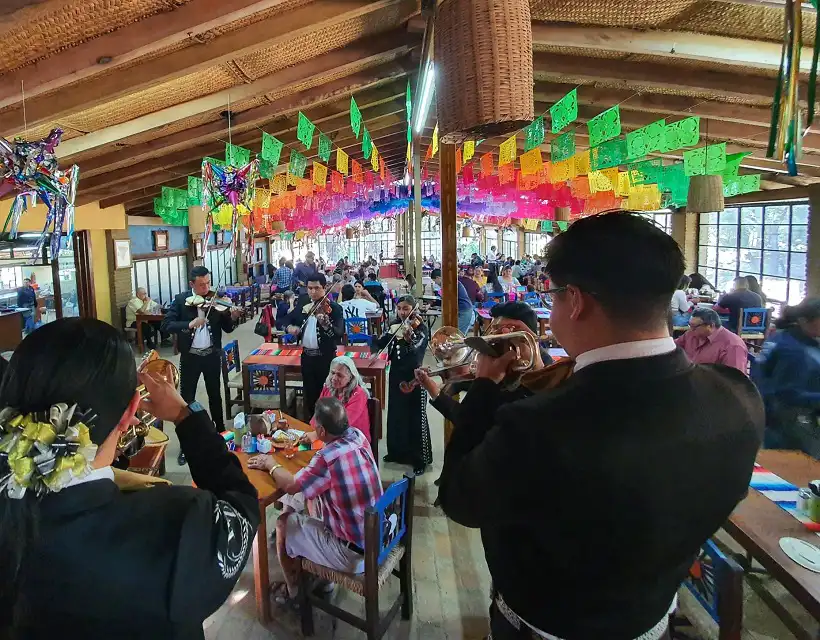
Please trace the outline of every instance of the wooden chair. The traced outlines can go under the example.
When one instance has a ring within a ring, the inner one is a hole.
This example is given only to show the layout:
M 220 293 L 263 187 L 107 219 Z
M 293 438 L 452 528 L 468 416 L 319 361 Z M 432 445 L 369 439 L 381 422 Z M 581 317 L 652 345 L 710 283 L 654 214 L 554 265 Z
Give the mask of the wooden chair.
M 356 344 L 362 344 L 371 345 L 372 341 L 372 337 L 369 332 L 368 327 L 368 322 L 366 318 L 349 317 L 344 319 L 345 325 L 345 344 L 351 345 Z
M 279 367 L 265 364 L 253 364 L 248 366 L 250 386 L 245 392 L 249 394 L 249 402 L 251 409 L 255 408 L 264 409 L 282 408 L 282 403 L 280 397 L 279 374 Z
M 379 440 L 382 434 L 382 413 L 381 404 L 378 398 L 370 397 L 367 402 L 370 430 L 370 441 L 371 447 L 377 466 L 379 466 Z
M 769 309 L 762 308 L 745 308 L 740 310 L 738 329 L 738 334 L 745 340 L 761 340 L 765 339 L 769 316 Z
M 232 418 L 232 413 L 231 408 L 235 405 L 243 406 L 243 401 L 244 387 L 242 378 L 241 361 L 239 350 L 238 340 L 235 340 L 222 347 L 222 368 L 223 390 L 225 398 L 225 418 L 230 421 Z M 232 390 L 238 391 L 236 396 L 231 395 Z
M 702 545 L 699 555 L 690 569 L 689 576 L 682 582 L 712 619 L 718 624 L 719 631 L 718 640 L 740 640 L 742 627 L 743 601 L 743 569 L 734 559 L 724 554 L 710 539 Z M 692 637 L 677 628 L 687 622 L 684 617 L 676 617 L 670 623 L 670 634 L 673 640 L 690 640 Z
M 313 616 L 313 605 L 366 633 L 368 640 L 380 640 L 401 608 L 402 619 L 409 620 L 413 611 L 412 592 L 412 567 L 411 563 L 414 487 L 415 477 L 406 475 L 403 479 L 389 486 L 374 506 L 367 509 L 365 517 L 364 573 L 359 575 L 343 573 L 314 563 L 303 558 L 301 562 L 300 583 L 300 608 L 302 632 L 306 637 L 314 634 Z M 362 619 L 312 594 L 311 576 L 333 582 L 364 597 L 366 617 Z M 400 593 L 384 618 L 380 618 L 379 591 L 392 574 L 400 579 Z
M 136 347 L 136 338 L 137 332 L 136 328 L 128 327 L 126 324 L 126 307 L 120 307 L 120 321 L 123 332 L 127 341 L 133 343 Z

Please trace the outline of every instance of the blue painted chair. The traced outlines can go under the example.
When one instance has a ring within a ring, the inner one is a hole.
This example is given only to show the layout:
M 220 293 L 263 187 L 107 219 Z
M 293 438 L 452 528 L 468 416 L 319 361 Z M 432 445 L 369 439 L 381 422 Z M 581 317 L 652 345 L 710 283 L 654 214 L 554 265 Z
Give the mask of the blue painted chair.
M 740 310 L 740 319 L 738 333 L 745 340 L 763 340 L 768 326 L 769 314 L 769 310 L 765 308 L 746 308 Z
M 415 477 L 406 475 L 402 480 L 390 485 L 374 506 L 367 509 L 365 515 L 364 574 L 346 574 L 314 563 L 306 559 L 301 559 L 300 586 L 300 611 L 303 636 L 312 636 L 314 632 L 313 617 L 313 605 L 366 633 L 368 640 L 379 640 L 385 633 L 400 608 L 402 619 L 409 620 L 412 614 L 412 566 L 411 562 L 414 488 Z M 366 615 L 364 619 L 333 605 L 312 593 L 312 576 L 335 583 L 364 597 Z M 384 617 L 380 618 L 379 591 L 391 575 L 396 575 L 400 582 L 400 593 Z
M 690 568 L 689 575 L 682 583 L 719 627 L 719 640 L 741 640 L 743 604 L 743 569 L 736 561 L 722 552 L 711 540 L 707 540 L 701 547 L 698 557 Z M 673 640 L 686 640 L 691 637 L 678 629 L 682 622 L 681 618 L 673 618 L 670 631 Z
M 279 408 L 283 405 L 280 400 L 279 373 L 279 368 L 275 366 L 264 364 L 254 364 L 248 365 L 249 381 L 249 388 L 247 391 L 249 395 L 249 404 L 251 409 L 255 408 L 266 409 Z
M 484 294 L 488 301 L 493 301 L 497 303 L 502 303 L 507 301 L 508 295 L 506 292 L 488 292 Z
M 238 340 L 235 340 L 222 347 L 222 371 L 225 411 L 225 416 L 227 420 L 232 420 L 232 406 L 237 405 L 242 406 L 243 402 L 244 387 L 242 379 L 241 367 Z M 232 391 L 238 392 L 234 397 Z
M 364 344 L 371 345 L 372 341 L 372 337 L 368 331 L 368 323 L 366 318 L 350 317 L 352 318 L 345 318 L 345 332 L 347 344 Z

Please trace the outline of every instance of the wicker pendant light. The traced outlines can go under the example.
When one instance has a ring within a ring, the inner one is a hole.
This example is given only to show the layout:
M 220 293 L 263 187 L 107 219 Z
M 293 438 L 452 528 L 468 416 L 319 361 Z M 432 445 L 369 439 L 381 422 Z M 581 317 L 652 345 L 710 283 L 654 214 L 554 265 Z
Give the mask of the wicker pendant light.
M 697 175 L 691 177 L 689 185 L 687 204 L 687 211 L 694 213 L 706 213 L 723 211 L 725 206 L 723 187 L 723 180 L 721 175 Z
M 474 237 L 475 233 L 473 228 L 470 226 L 465 225 L 462 229 L 462 237 L 465 238 L 470 238 Z
M 284 231 L 285 229 L 285 225 L 283 221 L 274 220 L 276 221 L 272 221 L 270 225 L 271 231 Z
M 569 221 L 571 213 L 571 207 L 556 207 L 555 212 L 555 221 Z
M 531 14 L 529 0 L 446 0 L 439 6 L 435 26 L 436 97 L 439 132 L 442 142 L 458 143 L 468 137 L 488 138 L 511 133 L 530 123 L 534 116 Z

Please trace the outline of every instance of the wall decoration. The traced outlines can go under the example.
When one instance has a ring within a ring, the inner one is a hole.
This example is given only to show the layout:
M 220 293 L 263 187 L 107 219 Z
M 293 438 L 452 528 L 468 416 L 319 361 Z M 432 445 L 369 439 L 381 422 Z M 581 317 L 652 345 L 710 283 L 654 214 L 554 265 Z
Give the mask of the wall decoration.
M 306 149 L 310 149 L 312 145 L 313 134 L 315 129 L 315 125 L 300 111 L 298 115 L 297 138 L 305 147 Z
M 167 230 L 152 230 L 152 246 L 154 252 L 167 251 L 169 246 L 169 235 Z
M 114 240 L 114 246 L 115 268 L 120 269 L 131 268 L 132 265 L 131 256 L 130 240 L 125 239 L 123 240 Z

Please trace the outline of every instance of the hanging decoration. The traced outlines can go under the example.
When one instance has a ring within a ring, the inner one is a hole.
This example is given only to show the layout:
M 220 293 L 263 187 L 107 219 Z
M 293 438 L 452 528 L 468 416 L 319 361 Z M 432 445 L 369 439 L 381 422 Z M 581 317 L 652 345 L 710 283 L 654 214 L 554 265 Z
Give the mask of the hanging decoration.
M 725 197 L 733 197 L 733 196 L 756 192 L 760 190 L 760 186 L 761 174 L 751 174 L 753 175 L 736 176 L 723 179 L 723 191 Z
M 683 152 L 684 168 L 685 176 L 704 175 L 709 174 L 711 175 L 722 174 L 726 167 L 726 142 L 715 145 L 710 145 Z
M 587 125 L 590 140 L 589 141 L 590 146 L 594 147 L 621 134 L 620 106 L 616 105 L 588 121 Z
M 187 199 L 187 206 L 202 206 L 202 191 L 203 187 L 201 178 L 194 176 L 188 176 Z
M 553 183 L 558 183 L 567 181 L 575 177 L 575 160 L 571 158 L 567 160 L 559 162 L 554 162 L 550 164 L 550 181 Z
M 335 193 L 340 194 L 344 192 L 344 178 L 342 174 L 337 171 L 333 171 L 331 175 L 331 190 Z
M 385 163 L 384 158 L 380 156 L 379 159 L 379 165 L 378 169 L 379 175 L 382 181 L 384 182 L 385 181 L 386 171 L 386 167 Z
M 374 172 L 378 172 L 379 168 L 379 155 L 377 149 L 374 144 L 370 157 L 371 167 Z
M 463 149 L 463 163 L 466 164 L 471 161 L 474 156 L 475 152 L 475 141 L 469 140 L 464 142 Z
M 500 167 L 507 164 L 514 163 L 517 153 L 517 145 L 516 134 L 514 134 L 499 146 L 499 159 L 498 163 Z
M 328 171 L 326 166 L 316 162 L 313 162 L 313 172 L 312 170 L 313 183 L 318 186 L 324 187 L 327 181 L 327 171 Z
M 38 257 L 49 233 L 51 237 L 50 247 L 52 256 L 58 256 L 63 229 L 69 241 L 74 231 L 74 204 L 80 169 L 75 165 L 64 171 L 59 171 L 54 149 L 59 145 L 63 132 L 57 127 L 44 139 L 32 142 L 19 139 L 11 142 L 0 136 L 0 196 L 15 194 L 2 232 L 9 232 L 11 238 L 15 238 L 21 216 L 27 209 L 29 205 L 34 206 L 38 197 L 43 202 L 47 209 L 44 227 L 32 253 L 33 260 Z
M 524 129 L 525 139 L 525 152 L 527 152 L 534 148 L 543 144 L 545 137 L 545 132 L 544 117 L 540 116 Z
M 543 168 L 543 163 L 540 148 L 536 146 L 520 156 L 521 173 L 526 176 L 536 174 Z
M 551 158 L 552 162 L 558 162 L 566 160 L 575 155 L 576 146 L 575 131 L 572 130 L 554 138 L 551 142 Z
M 263 132 L 262 137 L 261 158 L 266 161 L 275 166 L 278 166 L 284 144 L 272 135 Z
M 337 170 L 344 176 L 348 175 L 348 169 L 349 171 L 348 162 L 349 158 L 348 154 L 339 147 L 336 154 L 336 166 Z
M 361 147 L 363 155 L 366 160 L 370 159 L 372 152 L 372 140 L 369 132 L 365 126 L 361 142 Z
M 363 174 L 361 165 L 355 160 L 351 160 L 353 182 L 359 184 L 363 182 Z
M 515 169 L 513 164 L 508 164 L 499 166 L 498 175 L 499 184 L 506 184 L 512 182 L 515 176 Z
M 626 162 L 627 158 L 627 144 L 625 140 L 621 138 L 616 138 L 603 143 L 591 150 L 590 159 L 590 165 L 592 170 L 599 170 L 611 167 L 616 167 Z
M 591 169 L 591 151 L 590 149 L 577 153 L 574 158 L 575 164 L 575 171 L 576 175 L 587 175 Z
M 251 153 L 249 149 L 238 146 L 228 143 L 226 143 L 226 150 L 225 154 L 226 158 L 226 164 L 234 166 L 244 166 L 250 162 Z
M 357 139 L 359 138 L 362 124 L 362 115 L 354 98 L 351 96 L 350 114 L 351 127 Z
M 456 175 L 460 174 L 463 165 L 462 158 L 462 148 L 457 148 L 455 154 Z
M 439 134 L 438 123 L 436 123 L 433 133 L 431 148 L 431 157 L 435 157 L 438 151 L 439 147 Z
M 631 187 L 626 202 L 626 207 L 631 210 L 640 211 L 651 211 L 661 209 L 662 205 L 661 194 L 656 183 Z
M 577 88 L 571 91 L 550 108 L 551 128 L 551 132 L 555 134 L 560 132 L 567 126 L 576 120 L 578 116 L 578 111 Z
M 665 119 L 661 119 L 627 134 L 626 138 L 627 152 L 627 159 L 632 160 L 640 158 L 660 149 L 663 141 L 663 134 L 666 124 Z
M 751 154 L 751 152 L 739 152 L 741 153 L 727 154 L 726 157 L 726 166 L 723 172 L 723 177 L 732 177 L 737 176 L 742 160 Z
M 618 169 L 615 167 L 596 171 L 591 171 L 588 176 L 590 190 L 593 194 L 606 191 L 612 191 L 617 187 L 618 175 Z
M 255 198 L 255 184 L 258 177 L 258 162 L 255 160 L 240 168 L 228 165 L 223 167 L 204 161 L 202 167 L 202 176 L 204 199 L 208 206 L 206 217 L 206 231 L 203 237 L 202 255 L 206 255 L 207 245 L 214 222 L 213 213 L 224 205 L 230 206 L 231 212 L 230 230 L 232 231 L 231 251 L 234 256 L 239 239 L 238 228 L 240 216 L 250 214 Z M 249 237 L 253 238 L 253 216 L 250 216 Z M 253 242 L 247 242 L 246 253 L 253 250 Z M 222 222 L 219 226 L 226 226 Z
M 694 116 L 664 126 L 660 151 L 666 153 L 682 148 L 696 146 L 700 140 L 700 117 Z
M 294 150 L 291 150 L 290 158 L 289 162 L 288 173 L 298 178 L 303 178 L 307 165 L 307 158 L 302 154 Z
M 285 174 L 279 174 L 274 176 L 270 183 L 270 190 L 275 194 L 279 195 L 285 193 L 287 190 L 287 178 Z
M 629 164 L 627 168 L 630 176 L 631 183 L 635 186 L 661 182 L 663 172 L 663 161 L 659 157 L 647 160 Z
M 330 157 L 331 153 L 332 143 L 330 138 L 320 131 L 318 139 L 318 150 L 317 154 L 320 159 L 324 162 L 329 162 Z
M 492 152 L 488 152 L 481 157 L 480 162 L 482 177 L 487 178 L 493 175 L 494 167 L 494 160 Z
M 312 145 L 313 135 L 315 129 L 315 125 L 300 111 L 298 114 L 297 139 L 304 145 L 306 149 L 310 149 Z

